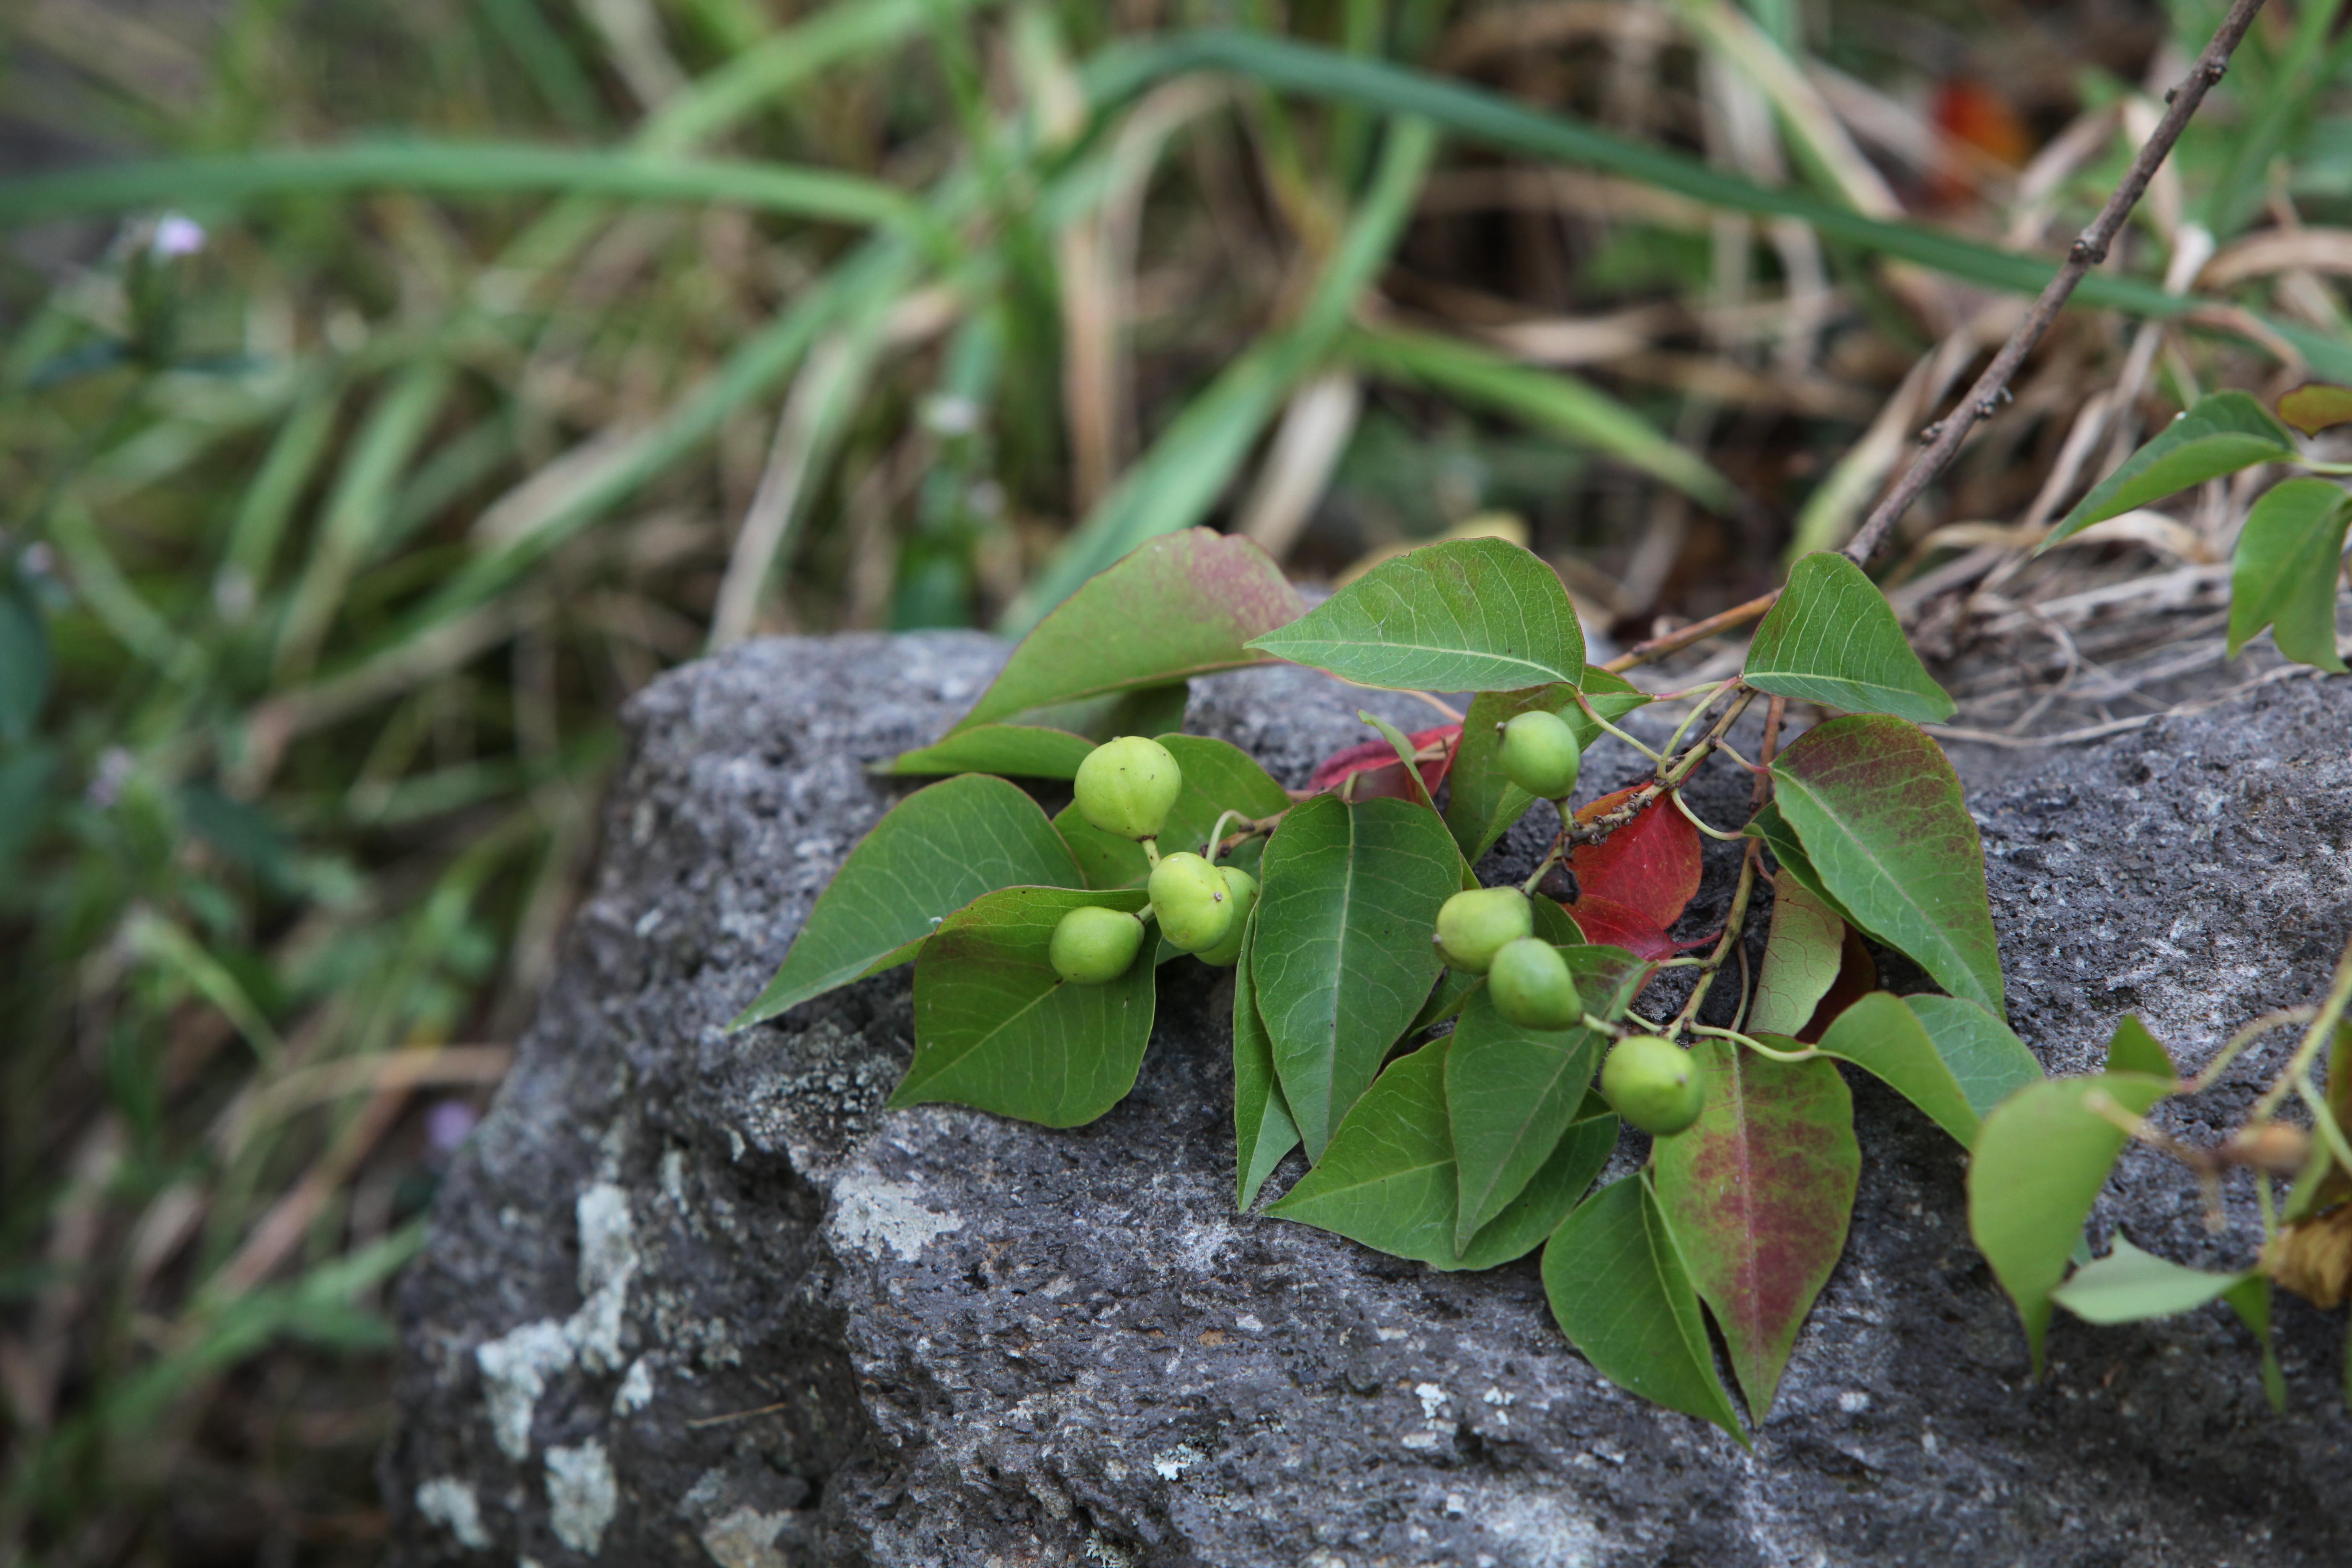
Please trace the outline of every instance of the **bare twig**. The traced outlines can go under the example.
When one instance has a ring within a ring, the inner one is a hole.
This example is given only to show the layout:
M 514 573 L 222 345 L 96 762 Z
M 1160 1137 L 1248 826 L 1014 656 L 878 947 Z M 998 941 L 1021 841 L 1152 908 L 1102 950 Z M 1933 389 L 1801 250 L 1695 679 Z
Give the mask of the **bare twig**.
M 2110 245 L 2209 89 L 2226 74 L 2229 60 L 2263 0 L 2236 0 L 2189 74 L 2168 94 L 2168 110 L 2103 209 L 2070 248 L 2066 261 L 1979 378 L 1951 413 L 1924 432 L 1930 443 L 1893 490 L 1878 504 L 1843 551 L 1856 563 L 1866 563 L 1904 513 L 1950 461 L 1977 422 L 1990 416 L 2008 396 L 2011 380 L 2090 268 L 2105 259 Z

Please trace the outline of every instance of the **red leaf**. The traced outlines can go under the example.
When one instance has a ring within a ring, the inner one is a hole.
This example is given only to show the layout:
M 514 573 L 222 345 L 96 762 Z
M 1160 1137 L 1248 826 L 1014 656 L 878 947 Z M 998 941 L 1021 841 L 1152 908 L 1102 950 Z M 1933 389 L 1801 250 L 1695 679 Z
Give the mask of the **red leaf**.
M 1640 911 L 1606 898 L 1586 897 L 1566 906 L 1589 942 L 1621 947 L 1646 960 L 1660 961 L 1675 956 L 1679 949 L 1668 933 Z
M 1863 938 L 1850 926 L 1843 930 L 1839 972 L 1805 1026 L 1794 1037 L 1807 1044 L 1818 1044 L 1839 1015 L 1845 1009 L 1877 989 L 1878 978 L 1874 961 Z
M 1577 879 L 1580 900 L 1599 898 L 1635 911 L 1662 932 L 1671 928 L 1699 889 L 1701 875 L 1701 848 L 1697 831 L 1682 813 L 1662 796 L 1598 845 L 1581 845 L 1570 851 L 1570 865 Z M 1602 797 L 1575 813 L 1579 823 L 1587 823 L 1623 805 L 1634 792 L 1627 789 Z
M 1385 739 L 1376 739 L 1334 753 L 1316 769 L 1310 779 L 1310 788 L 1318 792 L 1331 789 L 1353 776 L 1358 782 L 1345 793 L 1347 799 L 1415 798 L 1395 751 Z M 1433 747 L 1442 747 L 1438 754 L 1420 763 L 1420 770 L 1424 786 L 1433 794 L 1446 776 L 1458 746 L 1462 725 L 1447 724 L 1407 734 L 1417 756 Z
M 1852 1097 L 1834 1066 L 1824 1058 L 1781 1064 L 1720 1040 L 1702 1038 L 1692 1048 L 1707 1087 L 1706 1108 L 1689 1131 L 1654 1143 L 1655 1189 L 1700 1295 L 1714 1312 L 1754 1418 L 1762 1423 L 1799 1328 L 1843 1248 L 1861 1163 L 1852 1127 Z

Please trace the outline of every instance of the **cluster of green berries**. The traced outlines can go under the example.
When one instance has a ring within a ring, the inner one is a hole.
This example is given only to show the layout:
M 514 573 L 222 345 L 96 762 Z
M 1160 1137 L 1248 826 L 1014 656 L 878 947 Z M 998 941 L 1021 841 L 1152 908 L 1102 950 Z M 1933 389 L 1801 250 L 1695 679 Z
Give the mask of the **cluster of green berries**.
M 1506 1019 L 1525 1027 L 1558 1031 L 1576 1026 L 1584 1018 L 1584 1004 L 1560 950 L 1533 934 L 1532 901 L 1521 889 L 1508 886 L 1457 892 L 1440 908 L 1434 940 L 1449 967 L 1486 976 L 1490 1000 Z M 1688 1052 L 1654 1035 L 1622 1037 L 1612 1049 L 1601 1071 L 1601 1092 L 1620 1117 L 1654 1136 L 1671 1136 L 1691 1126 L 1704 1106 L 1704 1091 Z
M 1170 944 L 1220 967 L 1238 963 L 1247 918 L 1259 892 L 1255 879 L 1236 868 L 1216 866 L 1198 853 L 1180 852 L 1158 857 L 1148 882 L 1149 911 Z M 1103 832 L 1153 846 L 1182 788 L 1181 772 L 1173 755 L 1152 740 L 1129 735 L 1097 747 L 1079 766 L 1074 784 L 1075 802 L 1082 817 Z M 1142 917 L 1099 906 L 1069 910 L 1057 924 L 1049 947 L 1050 962 L 1064 980 L 1079 984 L 1104 984 L 1128 972 L 1142 948 L 1146 929 Z

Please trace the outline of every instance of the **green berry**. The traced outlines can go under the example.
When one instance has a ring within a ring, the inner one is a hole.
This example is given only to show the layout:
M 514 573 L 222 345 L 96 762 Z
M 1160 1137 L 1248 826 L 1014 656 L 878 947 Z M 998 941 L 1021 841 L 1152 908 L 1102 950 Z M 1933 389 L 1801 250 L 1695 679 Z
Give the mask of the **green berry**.
M 1230 894 L 1224 875 L 1198 854 L 1180 852 L 1162 857 L 1151 873 L 1147 889 L 1163 934 L 1171 944 L 1187 952 L 1199 952 L 1216 947 L 1229 934 L 1234 923 L 1235 901 Z
M 1555 714 L 1538 710 L 1517 714 L 1501 726 L 1502 734 L 1497 758 L 1509 782 L 1540 799 L 1559 801 L 1573 790 L 1580 768 L 1580 747 L 1572 726 Z
M 1130 968 L 1141 946 L 1146 929 L 1136 916 L 1114 909 L 1084 905 L 1067 911 L 1055 926 L 1049 946 L 1049 959 L 1059 976 L 1073 984 L 1097 985 L 1117 979 Z
M 1174 756 L 1155 742 L 1138 735 L 1110 740 L 1091 752 L 1079 765 L 1075 779 L 1075 802 L 1082 816 L 1098 830 L 1125 838 L 1140 840 L 1158 837 L 1181 789 L 1181 773 Z
M 1485 974 L 1496 952 L 1508 942 L 1532 934 L 1532 908 L 1527 897 L 1516 888 L 1503 887 L 1459 892 L 1445 900 L 1437 916 L 1436 938 L 1446 964 L 1465 973 Z
M 1507 942 L 1494 955 L 1486 980 L 1495 1006 L 1507 1020 L 1526 1027 L 1550 1031 L 1569 1028 L 1581 1021 L 1584 1009 L 1575 981 L 1558 948 L 1532 935 Z
M 1644 1035 L 1623 1037 L 1612 1049 L 1602 1068 L 1600 1082 L 1602 1095 L 1622 1120 L 1657 1138 L 1681 1133 L 1697 1119 L 1704 1106 L 1705 1089 L 1690 1054 L 1660 1037 Z
M 1222 942 L 1196 954 L 1202 963 L 1219 968 L 1237 964 L 1246 931 L 1246 921 L 1258 896 L 1258 882 L 1249 874 L 1235 868 L 1224 867 L 1218 869 L 1225 883 L 1233 908 L 1231 930 Z

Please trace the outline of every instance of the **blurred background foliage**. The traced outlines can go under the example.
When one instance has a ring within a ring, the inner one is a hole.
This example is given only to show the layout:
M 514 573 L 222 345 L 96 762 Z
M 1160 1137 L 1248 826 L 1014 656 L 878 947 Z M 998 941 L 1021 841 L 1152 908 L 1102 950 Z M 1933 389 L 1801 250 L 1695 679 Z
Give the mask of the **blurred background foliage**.
M 385 1282 L 415 1247 L 435 1181 L 503 1073 L 590 867 L 624 700 L 667 667 L 765 632 L 1021 626 L 1142 537 L 1199 521 L 1248 533 L 1307 579 L 1444 531 L 1501 531 L 1554 562 L 1604 641 L 1706 615 L 1772 585 L 1790 550 L 1841 541 L 1957 378 L 1970 371 L 2107 189 L 2221 9 L 2217 4 L 1656 0 L 26 0 L 0 29 L 0 1563 L 372 1562 L 383 1544 L 369 1469 L 389 1419 Z M 2020 576 L 2016 547 L 2200 386 L 2348 378 L 2340 278 L 2351 260 L 2352 128 L 2336 4 L 2275 0 L 2117 250 L 1952 476 L 1913 513 L 1896 601 L 1948 652 L 2055 570 L 2070 584 L 2219 571 L 2243 499 L 2218 485 L 2185 520 L 2143 514 Z

